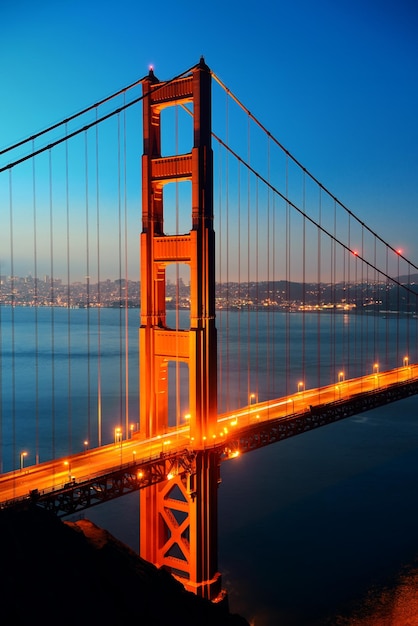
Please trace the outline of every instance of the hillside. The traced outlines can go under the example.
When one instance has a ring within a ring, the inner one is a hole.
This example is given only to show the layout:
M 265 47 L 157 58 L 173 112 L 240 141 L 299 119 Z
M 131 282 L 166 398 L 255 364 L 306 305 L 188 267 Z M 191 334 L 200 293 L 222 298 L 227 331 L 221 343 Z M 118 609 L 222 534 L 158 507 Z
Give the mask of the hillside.
M 54 624 L 82 626 L 86 625 L 115 626 L 135 625 L 140 626 L 249 626 L 245 619 L 229 614 L 227 607 L 213 604 L 187 592 L 172 576 L 141 559 L 138 555 L 107 532 L 87 520 L 65 522 L 40 509 L 14 512 L 6 510 L 0 511 L 0 526 L 1 582 L 0 589 L 2 626 L 18 626 L 35 622 L 47 626 Z

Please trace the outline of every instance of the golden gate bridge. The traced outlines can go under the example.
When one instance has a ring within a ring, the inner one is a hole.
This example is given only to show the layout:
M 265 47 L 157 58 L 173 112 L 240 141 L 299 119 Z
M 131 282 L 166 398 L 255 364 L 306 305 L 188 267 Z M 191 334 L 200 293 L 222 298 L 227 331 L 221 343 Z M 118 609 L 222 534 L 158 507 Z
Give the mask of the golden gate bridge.
M 2 216 L 0 273 L 1 507 L 38 505 L 65 516 L 139 489 L 140 496 L 140 553 L 144 558 L 171 571 L 191 591 L 215 601 L 223 592 L 217 561 L 217 492 L 222 461 L 418 392 L 416 265 L 362 221 L 281 145 L 201 59 L 200 63 L 170 81 L 159 81 L 151 69 L 146 77 L 74 115 L 0 152 L 0 197 Z

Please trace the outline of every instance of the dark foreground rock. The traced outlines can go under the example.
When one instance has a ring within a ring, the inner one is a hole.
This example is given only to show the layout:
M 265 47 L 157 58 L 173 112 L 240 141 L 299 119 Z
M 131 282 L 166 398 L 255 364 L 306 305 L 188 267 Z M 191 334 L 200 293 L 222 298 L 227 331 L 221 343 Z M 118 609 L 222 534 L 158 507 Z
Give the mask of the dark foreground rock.
M 229 614 L 227 606 L 211 603 L 185 591 L 184 587 L 166 572 L 141 559 L 138 555 L 107 532 L 87 520 L 64 522 L 40 508 L 26 511 L 0 511 L 0 622 L 2 626 L 16 626 L 38 623 L 44 626 L 54 625 L 67 626 L 171 626 L 248 626 L 248 622 L 240 616 Z

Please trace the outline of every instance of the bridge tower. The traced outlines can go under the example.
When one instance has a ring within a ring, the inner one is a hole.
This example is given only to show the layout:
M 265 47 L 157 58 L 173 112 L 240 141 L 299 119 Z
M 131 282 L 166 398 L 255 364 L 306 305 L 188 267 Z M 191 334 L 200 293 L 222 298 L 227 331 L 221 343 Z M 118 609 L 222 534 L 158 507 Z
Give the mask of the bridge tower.
M 188 75 L 166 83 L 158 81 L 151 70 L 143 85 L 143 120 L 144 150 L 142 162 L 141 305 L 140 349 L 140 430 L 143 437 L 152 438 L 169 433 L 168 362 L 182 362 L 188 365 L 189 385 L 190 440 L 196 455 L 192 473 L 186 478 L 177 476 L 140 491 L 140 549 L 142 557 L 160 567 L 165 567 L 181 580 L 187 589 L 214 601 L 221 592 L 221 582 L 217 567 L 217 490 L 219 479 L 219 463 L 217 455 L 206 449 L 206 443 L 215 433 L 217 414 L 217 342 L 215 322 L 215 239 L 213 227 L 213 158 L 211 144 L 211 72 L 202 60 Z M 193 112 L 193 146 L 190 153 L 172 156 L 161 156 L 161 110 L 176 104 L 191 104 Z M 190 328 L 183 330 L 168 328 L 166 317 L 166 267 L 174 262 L 190 265 Z M 164 230 L 163 186 L 175 181 L 191 181 L 191 230 L 183 235 L 165 235 Z

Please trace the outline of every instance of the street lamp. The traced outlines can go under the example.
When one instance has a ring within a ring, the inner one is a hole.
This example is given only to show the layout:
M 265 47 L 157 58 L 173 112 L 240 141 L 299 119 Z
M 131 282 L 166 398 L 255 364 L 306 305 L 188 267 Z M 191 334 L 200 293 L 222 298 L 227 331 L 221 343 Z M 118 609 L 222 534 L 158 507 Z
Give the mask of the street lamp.
M 305 382 L 302 381 L 298 382 L 298 393 L 301 393 L 299 392 L 304 391 L 304 383 Z
M 116 427 L 114 431 L 114 443 L 122 443 L 122 431 L 120 427 Z
M 85 454 L 87 452 L 88 442 L 86 439 L 83 443 L 84 443 L 84 450 Z
M 24 466 L 24 459 L 27 455 L 28 453 L 25 451 L 24 451 L 20 453 L 20 469 L 22 470 Z
M 71 463 L 68 461 L 64 461 L 64 465 L 67 466 L 68 470 L 68 480 L 71 481 Z
M 343 371 L 340 371 L 338 375 L 338 382 L 343 382 L 345 378 L 345 375 Z
M 404 367 L 407 367 L 409 362 L 409 360 L 408 356 L 405 356 L 403 359 L 403 363 Z
M 249 404 L 251 405 L 254 399 L 255 404 L 257 400 L 256 399 L 256 395 L 255 393 L 251 393 L 249 397 Z
M 375 363 L 373 367 L 374 367 L 374 373 L 378 374 L 379 372 L 379 364 L 377 363 Z

